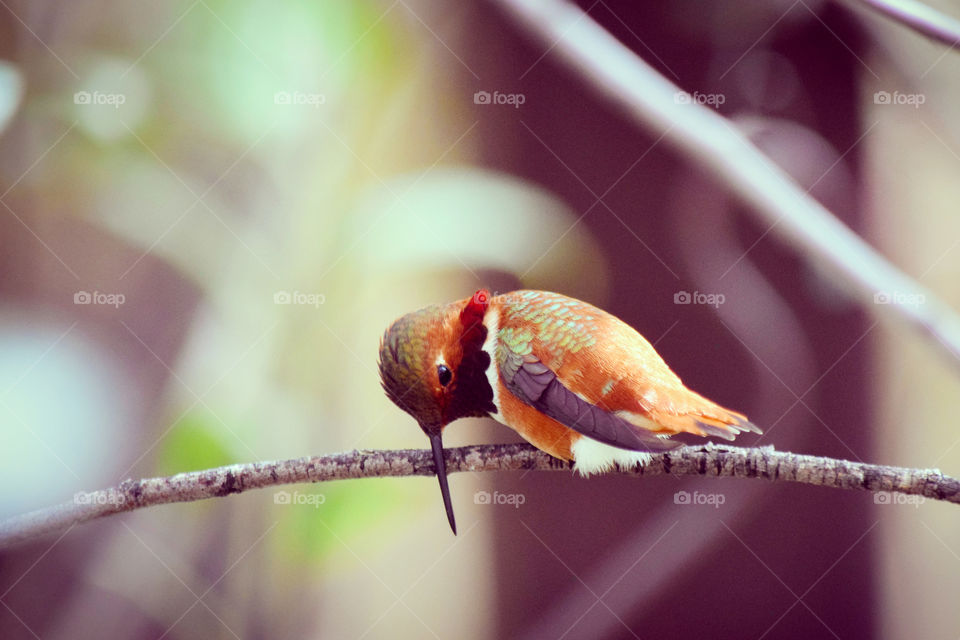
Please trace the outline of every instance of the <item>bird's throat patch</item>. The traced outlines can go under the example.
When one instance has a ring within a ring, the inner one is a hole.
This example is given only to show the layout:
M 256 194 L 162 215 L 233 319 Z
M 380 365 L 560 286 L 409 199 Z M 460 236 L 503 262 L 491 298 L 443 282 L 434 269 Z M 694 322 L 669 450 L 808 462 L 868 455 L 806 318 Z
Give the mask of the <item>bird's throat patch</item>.
M 456 385 L 453 391 L 450 408 L 451 420 L 461 417 L 484 417 L 491 413 L 497 413 L 497 408 L 493 401 L 494 393 L 487 377 L 487 370 L 491 364 L 491 356 L 481 348 L 486 337 L 486 328 L 480 323 L 471 330 L 476 334 L 471 341 L 463 344 L 464 354 L 455 375 Z

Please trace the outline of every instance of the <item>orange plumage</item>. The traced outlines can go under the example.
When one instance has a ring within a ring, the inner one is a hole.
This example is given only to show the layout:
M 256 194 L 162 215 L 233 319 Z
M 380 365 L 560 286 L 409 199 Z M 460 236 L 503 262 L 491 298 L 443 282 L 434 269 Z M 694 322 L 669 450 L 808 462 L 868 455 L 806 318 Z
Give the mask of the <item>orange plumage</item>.
M 488 324 L 495 322 L 497 336 L 513 337 L 515 342 L 526 343 L 521 349 L 535 356 L 554 372 L 560 383 L 572 392 L 596 407 L 619 416 L 636 427 L 664 436 L 683 433 L 732 439 L 744 430 L 758 431 L 742 414 L 726 409 L 688 389 L 643 336 L 618 318 L 587 303 L 547 292 L 519 291 L 491 298 L 485 318 Z M 558 457 L 572 459 L 571 449 L 574 443 L 585 436 L 542 413 L 510 392 L 501 376 L 496 376 L 503 421 L 536 446 Z M 518 342 L 515 337 L 527 333 Z

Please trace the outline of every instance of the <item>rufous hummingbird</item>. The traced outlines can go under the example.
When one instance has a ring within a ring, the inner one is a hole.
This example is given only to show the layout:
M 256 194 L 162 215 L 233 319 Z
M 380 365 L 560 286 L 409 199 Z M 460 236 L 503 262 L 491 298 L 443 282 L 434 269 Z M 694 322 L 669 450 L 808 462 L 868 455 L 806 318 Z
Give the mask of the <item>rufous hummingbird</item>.
M 489 416 L 511 428 L 536 447 L 560 459 L 574 461 L 576 470 L 583 475 L 605 471 L 617 464 L 632 467 L 650 462 L 650 454 L 681 445 L 668 437 L 683 433 L 732 439 L 742 431 L 762 432 L 741 413 L 728 410 L 686 388 L 647 340 L 625 322 L 585 302 L 545 291 L 525 290 L 494 296 L 482 288 L 469 299 L 424 308 L 397 319 L 381 340 L 379 369 L 383 388 L 391 400 L 415 419 L 429 438 L 448 520 L 455 534 L 456 526 L 449 492 L 442 442 L 443 428 L 460 417 Z

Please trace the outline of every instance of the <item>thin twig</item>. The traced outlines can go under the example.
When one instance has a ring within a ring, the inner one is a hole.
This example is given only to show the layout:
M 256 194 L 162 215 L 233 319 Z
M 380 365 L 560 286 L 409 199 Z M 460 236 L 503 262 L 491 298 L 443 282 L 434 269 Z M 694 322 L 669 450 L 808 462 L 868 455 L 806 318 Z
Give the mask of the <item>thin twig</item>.
M 726 188 L 740 198 L 767 228 L 777 233 L 808 261 L 829 271 L 843 288 L 873 311 L 901 318 L 925 336 L 934 348 L 949 354 L 954 365 L 960 368 L 960 318 L 947 304 L 885 259 L 792 180 L 790 176 L 752 144 L 736 125 L 706 106 L 697 103 L 600 26 L 577 6 L 565 0 L 499 0 L 526 28 L 582 76 L 583 80 L 640 126 L 671 144 L 694 162 L 711 172 Z
M 195 501 L 285 484 L 379 477 L 432 476 L 435 472 L 430 450 L 394 450 L 390 451 L 360 451 L 280 461 L 239 464 L 171 476 L 124 481 L 117 486 L 97 491 L 76 494 L 72 501 L 0 521 L 0 548 L 26 542 L 100 517 L 167 503 Z M 619 473 L 635 476 L 673 475 L 754 478 L 802 483 L 819 486 L 917 495 L 960 504 L 960 480 L 935 471 L 869 464 L 775 451 L 773 447 L 745 448 L 708 443 L 653 455 L 648 466 L 635 469 L 618 469 Z M 527 444 L 469 446 L 445 450 L 448 472 L 527 470 L 556 471 L 572 469 L 571 464 L 557 459 Z
M 915 0 L 845 0 L 848 5 L 865 5 L 874 11 L 892 20 L 910 28 L 932 40 L 954 47 L 960 43 L 960 21 L 946 15 L 935 9 Z

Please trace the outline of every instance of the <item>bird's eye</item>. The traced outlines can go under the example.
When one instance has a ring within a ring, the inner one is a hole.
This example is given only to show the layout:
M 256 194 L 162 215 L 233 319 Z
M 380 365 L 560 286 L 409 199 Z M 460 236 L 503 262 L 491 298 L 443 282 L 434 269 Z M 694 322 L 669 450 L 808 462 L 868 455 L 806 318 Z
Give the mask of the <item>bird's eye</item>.
M 445 387 L 451 382 L 452 378 L 452 373 L 446 365 L 440 364 L 437 368 L 438 379 L 441 385 Z

